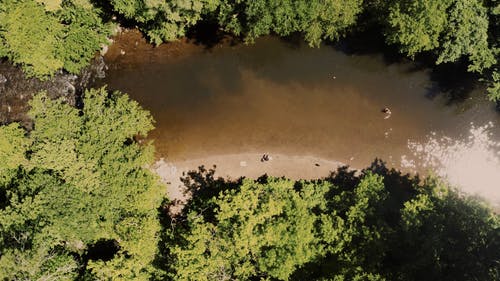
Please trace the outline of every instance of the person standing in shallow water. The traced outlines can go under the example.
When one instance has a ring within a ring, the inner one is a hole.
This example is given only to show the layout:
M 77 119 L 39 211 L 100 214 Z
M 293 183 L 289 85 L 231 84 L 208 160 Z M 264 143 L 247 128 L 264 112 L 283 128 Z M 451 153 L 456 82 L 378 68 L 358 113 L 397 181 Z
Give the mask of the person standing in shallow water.
M 384 108 L 380 111 L 383 113 L 385 113 L 385 115 L 384 119 L 386 119 L 390 118 L 392 113 L 390 109 L 387 107 Z

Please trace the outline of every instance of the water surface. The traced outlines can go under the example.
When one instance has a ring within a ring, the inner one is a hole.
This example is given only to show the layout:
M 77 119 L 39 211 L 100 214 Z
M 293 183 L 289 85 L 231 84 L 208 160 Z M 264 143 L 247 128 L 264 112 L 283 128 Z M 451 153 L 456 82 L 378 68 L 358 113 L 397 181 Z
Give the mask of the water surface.
M 473 90 L 466 101 L 449 105 L 445 94 L 439 93 L 436 82 L 430 79 L 431 70 L 419 68 L 412 62 L 388 63 L 381 54 L 351 55 L 329 46 L 314 49 L 303 45 L 292 44 L 273 37 L 261 38 L 253 45 L 223 43 L 210 49 L 187 42 L 168 44 L 155 48 L 146 44 L 137 33 L 130 32 L 120 35 L 106 57 L 109 69 L 103 83 L 127 93 L 152 113 L 156 121 L 156 128 L 151 135 L 155 142 L 158 155 L 176 161 L 222 154 L 264 152 L 297 155 L 307 155 L 336 160 L 358 167 L 366 166 L 378 156 L 399 169 L 402 155 L 411 155 L 407 142 L 424 142 L 432 132 L 458 139 L 467 137 L 471 121 L 480 126 L 490 121 L 494 123 L 494 134 L 498 133 L 499 115 L 495 112 L 492 104 L 485 100 L 484 89 Z M 389 107 L 392 113 L 388 120 L 381 111 L 385 107 Z

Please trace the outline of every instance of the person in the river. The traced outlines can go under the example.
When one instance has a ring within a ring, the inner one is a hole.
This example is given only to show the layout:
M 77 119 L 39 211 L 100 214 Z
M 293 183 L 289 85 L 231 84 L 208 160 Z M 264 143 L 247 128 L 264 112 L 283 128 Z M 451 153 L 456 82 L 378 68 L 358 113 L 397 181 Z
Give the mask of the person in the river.
M 383 118 L 386 119 L 390 118 L 390 117 L 392 113 L 391 110 L 387 107 L 386 107 L 382 109 L 381 112 L 386 114 L 387 115 Z

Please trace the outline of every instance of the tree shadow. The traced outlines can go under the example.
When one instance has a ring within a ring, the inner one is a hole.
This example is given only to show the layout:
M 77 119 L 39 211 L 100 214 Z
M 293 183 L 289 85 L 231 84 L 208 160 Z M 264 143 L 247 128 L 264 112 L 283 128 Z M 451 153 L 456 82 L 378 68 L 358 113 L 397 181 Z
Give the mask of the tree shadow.
M 215 164 L 212 168 L 208 169 L 201 165 L 197 170 L 188 171 L 185 176 L 181 178 L 185 188 L 185 194 L 189 196 L 189 198 L 181 214 L 182 219 L 186 218 L 189 213 L 194 212 L 203 215 L 205 221 L 216 222 L 215 213 L 215 200 L 219 195 L 226 191 L 239 189 L 242 183 L 243 177 L 236 180 L 228 180 L 221 177 L 215 177 L 215 171 L 216 167 Z
M 455 63 L 446 63 L 434 66 L 431 71 L 430 78 L 434 83 L 427 91 L 426 97 L 432 100 L 438 96 L 444 96 L 446 99 L 446 105 L 451 105 L 463 102 L 469 98 L 471 93 L 477 87 L 480 76 L 474 73 L 467 72 L 467 64 L 463 59 L 459 62 Z
M 405 54 L 401 53 L 396 45 L 387 43 L 384 36 L 384 28 L 380 24 L 374 23 L 370 25 L 363 25 L 352 32 L 345 38 L 336 42 L 327 43 L 337 50 L 349 55 L 382 55 L 383 60 L 386 65 L 407 63 L 411 61 L 411 65 L 405 70 L 409 73 L 430 69 L 430 79 L 434 84 L 427 89 L 426 97 L 432 100 L 437 96 L 444 96 L 447 100 L 446 105 L 453 105 L 464 101 L 468 99 L 471 93 L 478 84 L 480 77 L 479 75 L 467 71 L 468 62 L 465 58 L 453 63 L 445 63 L 436 65 L 437 55 L 432 52 L 423 52 L 416 55 L 414 59 L 408 58 Z
M 383 60 L 386 65 L 391 65 L 391 64 L 407 62 L 409 60 L 406 56 L 399 52 L 398 48 L 394 45 L 388 45 L 385 40 L 383 28 L 380 24 L 374 23 L 371 25 L 367 25 L 361 26 L 351 31 L 346 37 L 334 42 L 326 42 L 326 44 L 343 53 L 349 55 L 382 55 Z M 413 70 L 416 71 L 420 69 L 418 68 Z
M 202 45 L 205 49 L 209 50 L 217 46 L 222 44 L 232 46 L 242 43 L 241 38 L 232 35 L 225 32 L 219 24 L 216 18 L 210 15 L 205 15 L 207 16 L 197 22 L 194 26 L 190 27 L 187 31 L 186 37 L 197 45 Z

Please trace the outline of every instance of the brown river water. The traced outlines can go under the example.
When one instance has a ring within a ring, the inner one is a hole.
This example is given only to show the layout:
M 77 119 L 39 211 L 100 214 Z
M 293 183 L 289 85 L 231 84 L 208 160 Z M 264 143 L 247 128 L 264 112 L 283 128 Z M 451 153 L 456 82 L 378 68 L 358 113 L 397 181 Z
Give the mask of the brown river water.
M 222 43 L 210 48 L 185 41 L 154 47 L 149 45 L 135 32 L 129 31 L 118 36 L 105 58 L 108 67 L 107 76 L 101 83 L 127 93 L 152 113 L 156 121 L 156 129 L 151 133 L 158 155 L 176 161 L 226 154 L 245 153 L 274 153 L 310 156 L 335 160 L 357 167 L 366 167 L 377 157 L 386 161 L 390 166 L 409 170 L 402 158 L 413 156 L 408 143 L 426 143 L 431 135 L 446 136 L 455 141 L 468 140 L 472 122 L 478 127 L 492 121 L 493 127 L 488 130 L 493 140 L 499 140 L 500 117 L 491 102 L 486 101 L 484 88 L 471 89 L 465 101 L 450 104 L 446 94 L 439 92 L 438 82 L 431 80 L 432 70 L 419 67 L 409 61 L 390 63 L 380 54 L 349 54 L 331 46 L 310 48 L 304 44 L 294 44 L 272 37 L 259 38 L 253 45 Z M 392 114 L 387 120 L 381 110 L 384 106 L 390 108 Z M 416 160 L 416 170 L 424 171 L 421 161 Z

